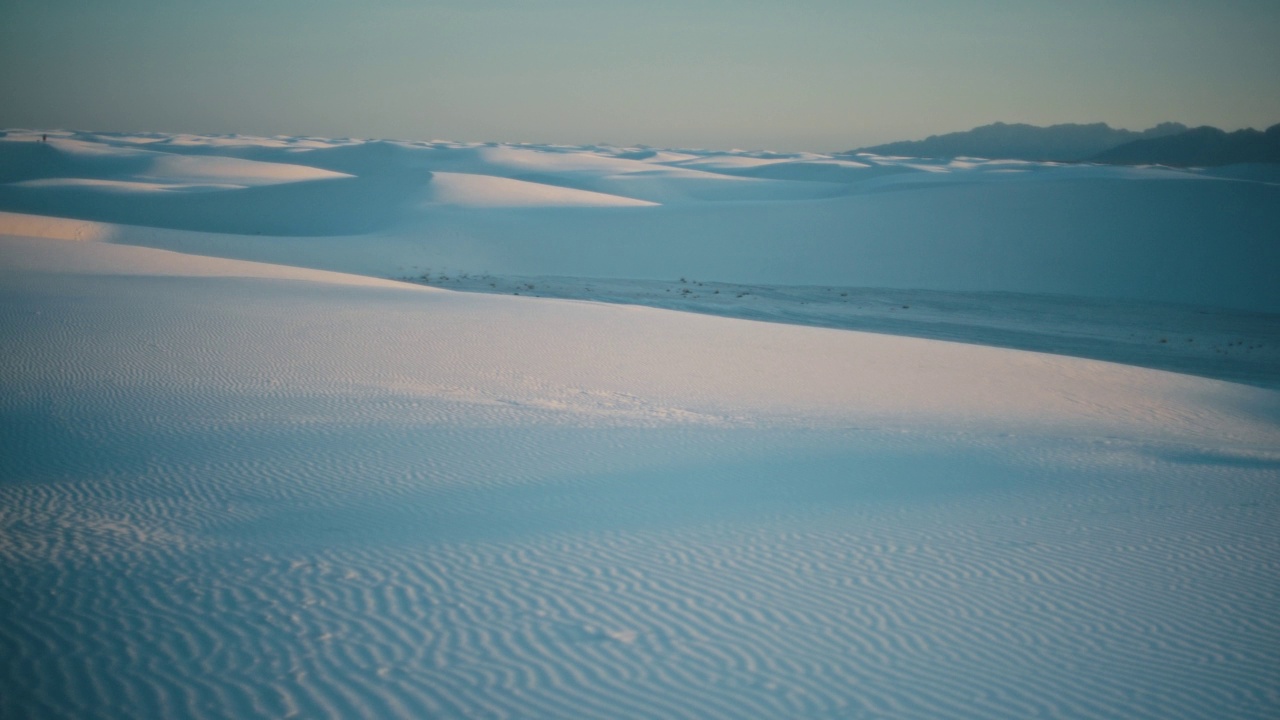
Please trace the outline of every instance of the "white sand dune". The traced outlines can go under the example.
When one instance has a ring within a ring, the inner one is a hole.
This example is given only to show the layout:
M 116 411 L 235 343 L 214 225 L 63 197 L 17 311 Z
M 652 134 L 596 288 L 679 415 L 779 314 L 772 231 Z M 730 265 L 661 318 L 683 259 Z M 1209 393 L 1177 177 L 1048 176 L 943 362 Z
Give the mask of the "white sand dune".
M 214 182 L 229 186 L 242 187 L 345 177 L 346 175 L 313 167 L 276 162 L 262 162 L 231 157 L 180 155 L 130 147 L 120 147 L 92 141 L 55 138 L 48 142 L 11 142 L 0 145 L 4 152 L 4 181 L 9 182 L 31 181 L 61 177 L 64 173 L 67 179 L 91 179 L 109 181 L 141 181 L 182 184 Z
M 621 303 L 747 319 L 956 341 L 1110 361 L 1280 389 L 1280 317 L 1273 314 L 1174 304 L 1037 294 L 939 292 L 935 291 L 833 286 L 766 286 L 704 281 L 694 277 L 669 281 L 568 277 L 450 274 L 427 269 L 412 275 L 411 282 L 454 290 Z
M 655 203 L 619 196 L 486 175 L 444 172 L 433 172 L 429 186 L 428 203 L 467 207 L 640 207 L 654 205 Z
M 276 183 L 198 192 L 125 192 L 64 181 L 192 183 L 175 168 L 161 180 L 62 171 L 0 185 L 0 462 L 0 717 L 526 717 L 1273 718 L 1280 710 L 1280 571 L 1280 391 L 1126 365 L 1004 348 L 591 302 L 614 288 L 572 299 L 489 293 L 459 293 L 385 279 L 415 273 L 466 272 L 497 261 L 526 275 L 583 276 L 621 267 L 615 287 L 695 266 L 727 289 L 735 274 L 807 278 L 775 311 L 817 299 L 819 277 L 928 278 L 930 264 L 964 256 L 1016 246 L 1016 227 L 1041 227 L 1040 247 L 992 266 L 990 281 L 1007 291 L 1042 258 L 1049 288 L 1133 289 L 1132 318 L 1148 318 L 1162 277 L 1199 277 L 1191 297 L 1268 310 L 1262 239 L 1277 213 L 1262 182 L 1132 176 L 1042 166 L 1005 176 L 985 164 L 827 158 L 610 149 L 67 133 L 50 137 L 104 147 L 172 152 L 234 185 L 257 166 L 199 164 L 213 157 L 319 168 L 351 177 L 321 178 L 284 168 Z M 1140 218 L 1187 244 L 1216 224 L 1220 258 L 1146 255 L 1157 269 L 1143 276 L 1135 260 L 1156 247 Z M 1098 325 L 966 295 L 989 328 L 1049 318 L 1074 334 Z M 812 187 L 789 199 L 724 201 L 746 186 Z M 950 179 L 889 187 L 880 180 L 924 173 Z M 1098 264 L 1133 256 L 1102 279 L 1087 277 Z M 32 139 L 14 131 L 0 139 L 0 153 Z M 916 244 L 867 263 L 916 231 Z M 945 258 L 911 258 L 926 245 Z
M 42 144 L 34 133 L 8 132 L 0 142 L 0 211 L 120 224 L 116 241 L 228 257 L 395 277 L 411 275 L 414 267 L 473 274 L 673 280 L 682 276 L 739 284 L 909 288 L 935 291 L 1045 293 L 1280 312 L 1280 244 L 1280 184 L 1248 168 L 1195 171 L 961 159 L 949 161 L 763 153 L 667 152 L 622 148 L 229 137 L 219 138 L 67 134 Z M 189 235 L 151 232 L 150 228 L 217 234 L 193 246 Z

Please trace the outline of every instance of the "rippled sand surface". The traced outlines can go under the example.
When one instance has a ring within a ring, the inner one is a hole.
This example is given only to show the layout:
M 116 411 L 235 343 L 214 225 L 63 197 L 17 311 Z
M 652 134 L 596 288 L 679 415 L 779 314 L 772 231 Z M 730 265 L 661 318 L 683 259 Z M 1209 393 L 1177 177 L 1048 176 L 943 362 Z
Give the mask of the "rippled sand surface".
M 973 345 L 571 301 L 459 293 L 342 275 L 89 242 L 8 237 L 0 249 L 0 712 L 3 717 L 636 717 L 1000 717 L 1267 718 L 1280 710 L 1280 630 L 1274 620 L 1280 585 L 1280 392 L 1092 360 Z

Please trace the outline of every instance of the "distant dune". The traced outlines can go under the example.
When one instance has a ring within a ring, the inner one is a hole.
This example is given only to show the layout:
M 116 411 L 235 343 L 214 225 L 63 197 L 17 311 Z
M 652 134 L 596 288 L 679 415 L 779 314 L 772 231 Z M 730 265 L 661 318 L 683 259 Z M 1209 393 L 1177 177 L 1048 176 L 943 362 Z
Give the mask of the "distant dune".
M 269 138 L 54 133 L 42 144 L 37 133 L 12 131 L 0 140 L 0 211 L 106 223 L 117 241 L 183 251 L 389 277 L 408 277 L 424 272 L 674 280 L 682 276 L 738 284 L 886 287 L 924 290 L 1041 293 L 1181 303 L 1259 311 L 1280 311 L 1280 287 L 1273 275 L 1280 262 L 1280 186 L 1270 174 L 1240 165 L 1207 172 L 1022 162 L 706 151 L 659 151 L 631 148 Z

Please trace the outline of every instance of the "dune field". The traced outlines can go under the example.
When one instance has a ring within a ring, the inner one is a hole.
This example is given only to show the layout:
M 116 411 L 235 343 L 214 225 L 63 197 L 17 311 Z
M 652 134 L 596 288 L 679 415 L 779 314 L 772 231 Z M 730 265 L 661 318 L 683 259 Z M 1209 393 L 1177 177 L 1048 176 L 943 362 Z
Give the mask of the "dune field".
M 66 132 L 7 130 L 0 148 L 0 718 L 317 718 L 1276 718 L 1280 707 L 1280 172 L 1270 167 L 1191 169 L 699 150 Z

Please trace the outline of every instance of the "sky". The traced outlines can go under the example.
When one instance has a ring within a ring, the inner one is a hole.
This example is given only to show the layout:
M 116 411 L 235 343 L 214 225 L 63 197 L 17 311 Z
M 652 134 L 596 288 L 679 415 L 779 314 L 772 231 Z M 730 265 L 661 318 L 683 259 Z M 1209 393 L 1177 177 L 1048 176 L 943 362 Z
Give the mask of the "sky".
M 517 142 L 833 151 L 960 130 L 996 121 L 1033 123 L 1098 122 L 1139 130 L 1167 120 L 1233 129 L 1280 123 L 1280 3 L 1275 0 L 968 0 L 772 0 L 279 0 L 0 0 L 0 127 Z

